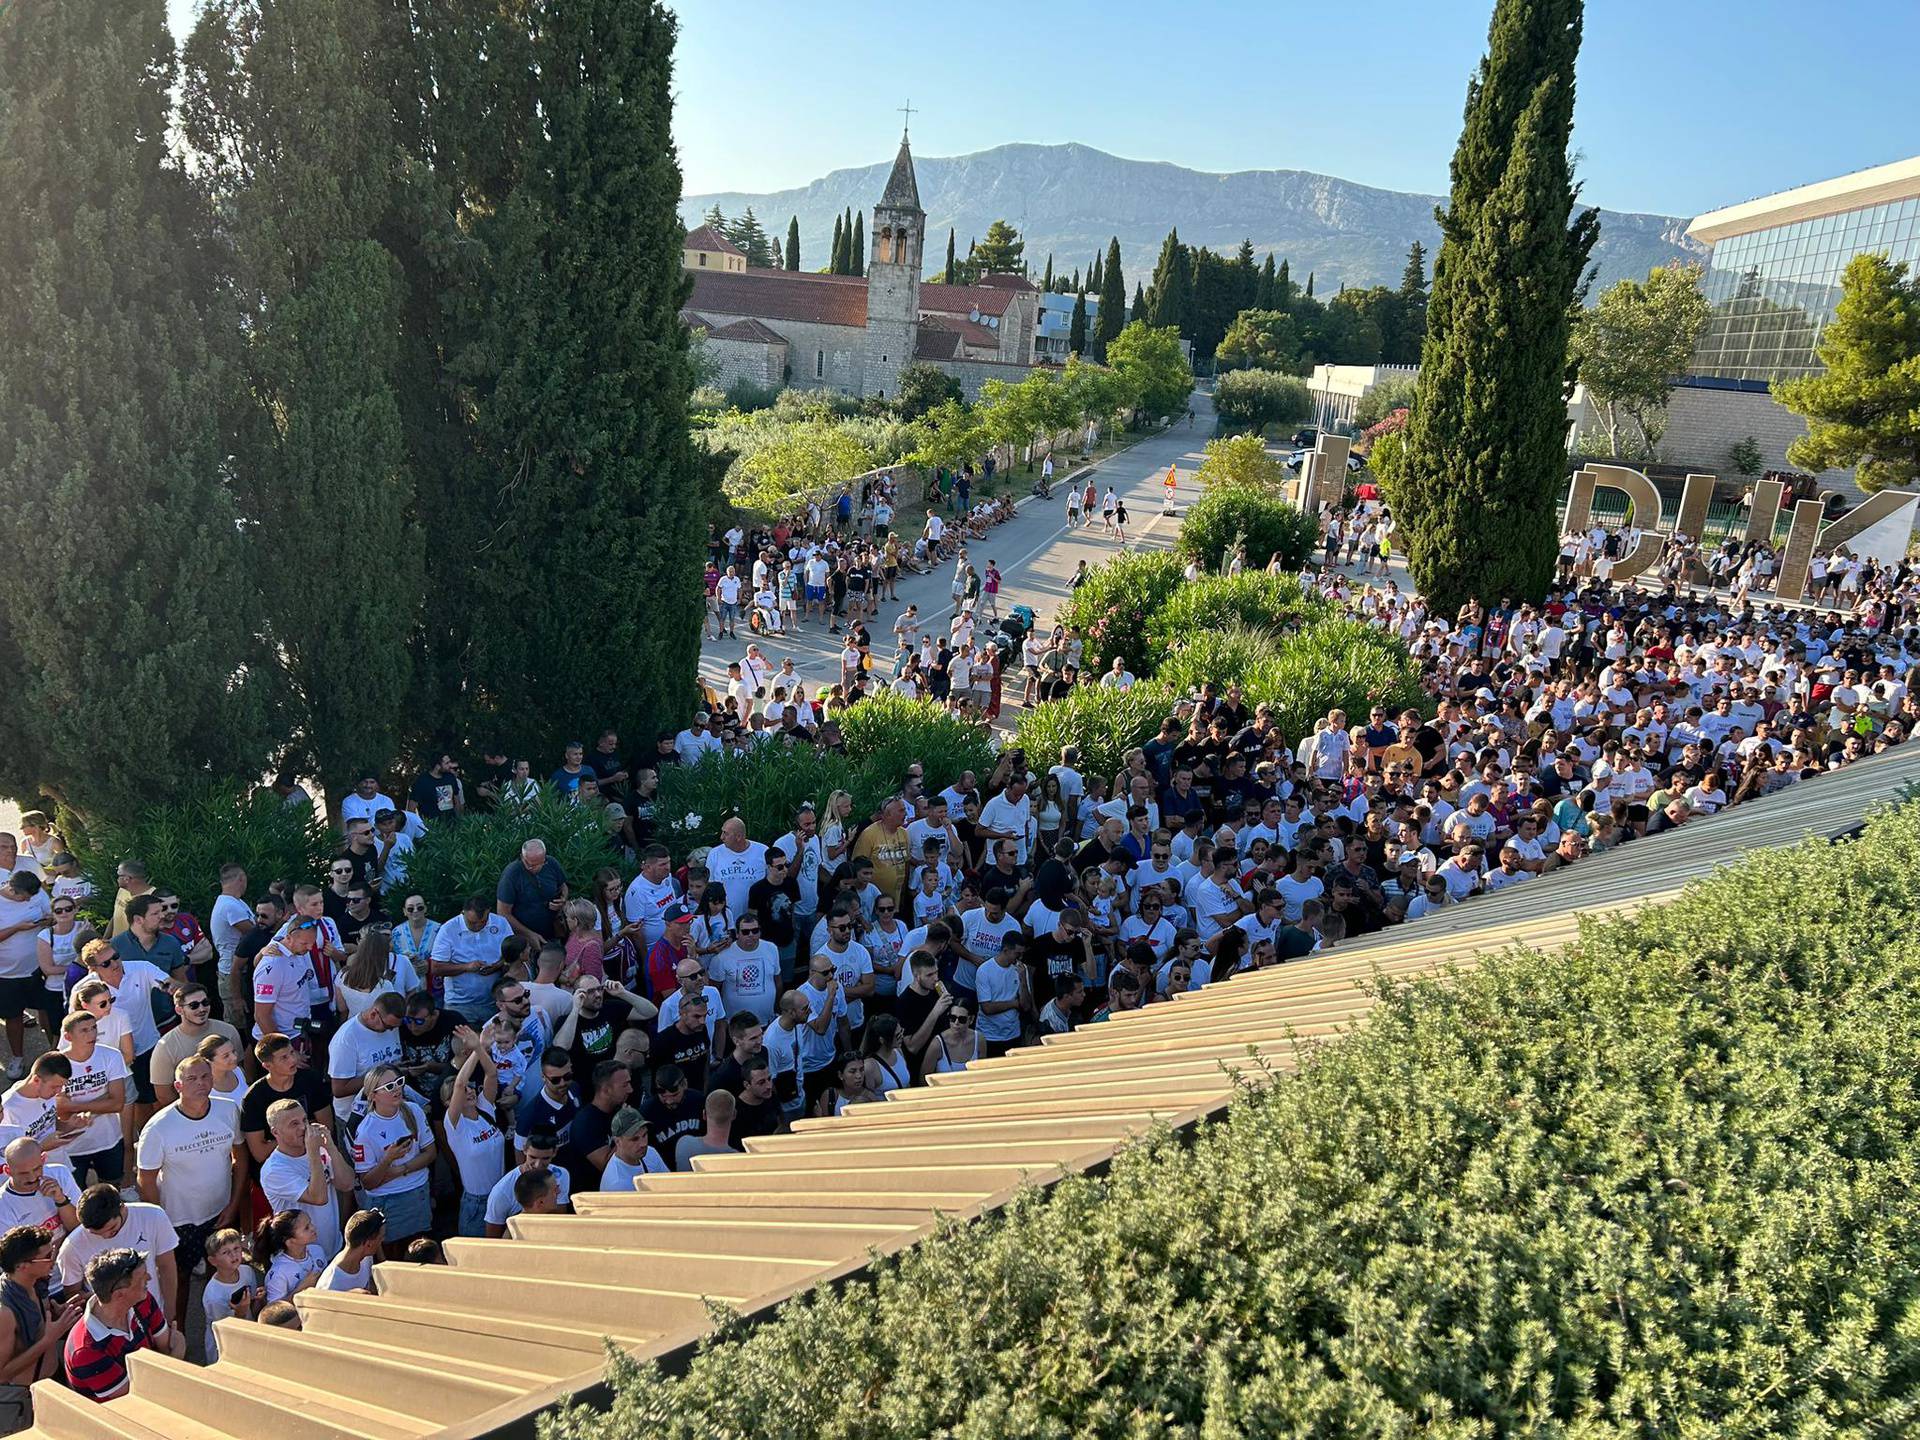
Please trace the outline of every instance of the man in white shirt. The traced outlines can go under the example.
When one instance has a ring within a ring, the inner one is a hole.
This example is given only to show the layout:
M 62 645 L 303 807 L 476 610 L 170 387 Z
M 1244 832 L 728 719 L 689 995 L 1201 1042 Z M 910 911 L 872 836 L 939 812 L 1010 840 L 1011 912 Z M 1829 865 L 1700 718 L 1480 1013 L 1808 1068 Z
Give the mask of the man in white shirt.
M 375 1066 L 383 1064 L 399 1067 L 402 1057 L 400 1033 L 405 1013 L 405 999 L 397 993 L 388 992 L 376 996 L 370 1006 L 337 1029 L 329 1044 L 328 1075 L 335 1099 L 354 1099 L 360 1095 L 363 1079 Z
M 385 809 L 396 810 L 400 808 L 395 801 L 381 792 L 379 778 L 375 772 L 366 771 L 359 777 L 354 791 L 342 799 L 341 807 L 341 822 L 343 827 L 350 822 L 362 819 L 371 828 L 379 811 Z
M 979 966 L 976 977 L 978 1016 L 977 1026 L 982 1057 L 990 1057 L 1004 1054 L 1019 1042 L 1022 1030 L 1022 1012 L 1034 1009 L 1021 956 L 1025 946 L 1025 937 L 1016 931 L 1002 936 L 999 950 Z
M 80 1227 L 67 1236 L 59 1248 L 57 1265 L 63 1285 L 70 1291 L 82 1290 L 86 1263 L 107 1249 L 130 1248 L 145 1258 L 150 1290 L 155 1302 L 165 1309 L 180 1285 L 175 1252 L 179 1237 L 161 1206 L 144 1202 L 126 1203 L 115 1186 L 104 1182 L 84 1190 L 77 1211 Z M 169 1320 L 178 1325 L 179 1316 L 169 1310 Z
M 1102 688 L 1123 691 L 1130 690 L 1136 682 L 1136 677 L 1126 669 L 1123 657 L 1116 656 L 1109 671 L 1102 676 L 1100 683 Z
M 766 875 L 766 845 L 748 838 L 744 821 L 736 816 L 728 819 L 721 827 L 720 843 L 710 850 L 706 861 L 710 882 L 721 886 L 726 893 L 728 911 L 736 917 L 746 911 L 748 893 L 752 886 Z
M 708 977 L 719 989 L 724 1015 L 730 1017 L 744 1010 L 753 1013 L 764 1026 L 771 1023 L 775 1012 L 781 976 L 780 948 L 762 937 L 760 917 L 750 911 L 736 922 L 734 943 L 709 962 Z
M 0 885 L 0 1010 L 12 1057 L 7 1072 L 9 1079 L 19 1079 L 24 1072 L 25 1031 L 23 1018 L 28 1010 L 43 1011 L 49 998 L 38 963 L 38 932 L 49 923 L 52 907 L 39 877 L 24 867 L 11 871 Z
M 210 911 L 208 932 L 216 953 L 217 974 L 223 1003 L 233 1005 L 230 982 L 235 953 L 242 940 L 251 933 L 256 922 L 255 913 L 245 898 L 249 875 L 239 864 L 226 864 L 220 871 L 220 891 Z
M 706 753 L 721 753 L 723 746 L 719 738 L 708 729 L 712 718 L 707 711 L 697 712 L 691 724 L 676 735 L 674 743 L 676 754 L 683 765 L 695 765 Z
M 336 1195 L 352 1193 L 356 1182 L 355 1168 L 341 1152 L 328 1127 L 309 1123 L 305 1107 L 296 1099 L 275 1101 L 266 1111 L 266 1122 L 275 1147 L 260 1167 L 260 1184 L 273 1213 L 296 1208 L 306 1213 L 316 1229 L 320 1252 L 329 1255 L 339 1252 L 342 1232 Z
M 304 918 L 295 921 L 282 940 L 270 942 L 256 957 L 252 987 L 254 1021 L 252 1035 L 256 1040 L 268 1033 L 298 1035 L 301 1022 L 311 1015 L 310 991 L 314 975 L 312 953 L 319 922 Z M 453 926 L 443 926 L 442 934 Z
M 246 1193 L 248 1159 L 240 1133 L 238 1105 L 212 1103 L 212 1069 L 209 1061 L 190 1055 L 175 1068 L 174 1088 L 179 1098 L 156 1113 L 140 1133 L 137 1148 L 137 1181 L 142 1200 L 163 1210 L 177 1237 L 175 1287 L 164 1299 L 170 1318 L 185 1316 L 187 1282 L 206 1252 L 206 1242 L 213 1232 L 231 1223 Z
M 490 994 L 493 981 L 506 967 L 500 956 L 502 943 L 513 934 L 510 922 L 495 911 L 492 894 L 478 893 L 468 899 L 462 913 L 442 923 L 430 951 L 430 968 L 443 978 L 445 1005 L 474 1026 L 484 1025 L 496 1011 Z
M 984 839 L 1008 839 L 1014 842 L 1016 864 L 1027 864 L 1031 818 L 1031 803 L 1027 793 L 1027 778 L 1023 775 L 1015 775 L 1008 780 L 1003 790 L 985 803 L 977 825 L 977 834 Z

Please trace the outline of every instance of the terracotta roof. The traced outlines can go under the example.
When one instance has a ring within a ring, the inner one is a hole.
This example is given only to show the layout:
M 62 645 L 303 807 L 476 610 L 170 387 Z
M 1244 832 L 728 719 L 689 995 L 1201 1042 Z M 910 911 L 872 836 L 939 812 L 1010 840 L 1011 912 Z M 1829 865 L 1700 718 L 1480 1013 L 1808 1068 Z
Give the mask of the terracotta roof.
M 737 320 L 710 331 L 707 338 L 752 343 L 770 343 L 787 344 L 786 338 L 756 318 L 747 318 Z
M 921 207 L 917 189 L 917 183 L 907 138 L 903 133 L 903 139 L 879 204 L 881 208 L 887 208 L 920 211 Z
M 703 225 L 686 235 L 683 248 L 700 251 L 725 253 L 744 257 L 745 252 L 729 239 L 710 225 Z
M 1007 272 L 997 272 L 981 276 L 978 283 L 983 287 L 997 289 L 1037 291 L 1038 287 L 1025 277 Z
M 711 315 L 865 328 L 867 316 L 867 280 L 863 277 L 830 276 L 763 268 L 740 272 L 695 269 L 685 272 L 693 277 L 694 288 L 689 307 Z
M 998 331 L 981 323 L 970 320 L 963 315 L 951 315 L 936 312 L 920 316 L 920 327 L 923 332 L 933 330 L 956 334 L 968 345 L 998 349 Z
M 930 328 L 924 322 L 916 332 L 915 360 L 951 360 L 959 358 L 961 338 L 956 332 Z
M 1017 292 L 1013 288 L 985 285 L 922 284 L 919 291 L 919 306 L 924 311 L 934 311 L 965 316 L 977 308 L 982 314 L 1005 315 Z

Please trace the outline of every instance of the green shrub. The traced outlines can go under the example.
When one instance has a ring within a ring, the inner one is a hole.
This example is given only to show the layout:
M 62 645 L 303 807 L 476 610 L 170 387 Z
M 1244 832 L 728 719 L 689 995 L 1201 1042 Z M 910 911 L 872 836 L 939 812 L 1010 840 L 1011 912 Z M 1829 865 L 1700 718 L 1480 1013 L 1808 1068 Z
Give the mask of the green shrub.
M 1214 399 L 1216 412 L 1225 425 L 1257 429 L 1269 424 L 1304 421 L 1312 415 L 1312 397 L 1305 382 L 1299 378 L 1264 369 L 1245 369 L 1222 374 L 1217 381 Z
M 1147 635 L 1148 622 L 1180 585 L 1184 566 L 1173 554 L 1157 551 L 1119 555 L 1090 570 L 1086 581 L 1067 598 L 1058 613 L 1059 621 L 1085 639 L 1085 669 L 1105 673 L 1116 654 L 1124 659 L 1129 670 L 1140 677 L 1152 674 L 1155 657 Z
M 890 778 L 895 788 L 911 763 L 918 762 L 924 767 L 925 789 L 931 793 L 945 788 L 971 769 L 983 780 L 995 763 L 989 735 L 930 701 L 916 700 L 885 690 L 843 712 L 838 720 L 848 756 L 862 772 Z
M 1247 704 L 1270 703 L 1283 735 L 1296 746 L 1331 709 L 1345 709 L 1351 723 L 1361 723 L 1370 704 L 1383 703 L 1392 711 L 1419 700 L 1418 672 L 1401 643 L 1356 620 L 1321 619 L 1286 635 L 1238 623 L 1193 631 L 1163 662 L 1157 678 L 1179 694 L 1192 694 L 1207 680 L 1241 685 Z
M 1864 1437 L 1913 1434 L 1920 1353 L 1920 1098 L 1912 1041 L 1920 1010 L 1920 812 L 1909 806 L 1846 846 L 1811 841 L 1744 860 L 1672 903 L 1588 927 L 1564 953 L 1506 952 L 1450 980 L 1390 984 L 1356 1033 L 1306 1051 L 1296 1079 L 1240 1093 L 1224 1120 L 1202 1124 L 1187 1145 L 1162 1134 L 1124 1148 L 1108 1169 L 1024 1193 L 996 1217 L 953 1226 L 838 1286 L 790 1301 L 762 1325 L 724 1329 L 675 1377 L 619 1360 L 612 1413 L 564 1412 L 541 1421 L 544 1440 L 690 1440 L 697 1437 L 1151 1436 L 1571 1437 Z
M 526 813 L 509 809 L 469 812 L 456 823 L 433 825 L 417 843 L 408 865 L 408 889 L 426 899 L 431 915 L 442 919 L 456 914 L 468 896 L 482 892 L 492 895 L 506 866 L 517 859 L 523 842 L 534 837 L 545 841 L 550 857 L 560 865 L 575 895 L 584 895 L 594 871 L 616 863 L 615 850 L 595 811 L 576 806 L 557 795 L 544 794 L 538 803 Z
M 1163 720 L 1173 711 L 1173 693 L 1156 682 L 1137 684 L 1125 692 L 1093 685 L 1076 687 L 1067 698 L 1041 704 L 1023 714 L 1016 731 L 1016 743 L 1026 750 L 1030 767 L 1041 773 L 1058 760 L 1062 747 L 1073 744 L 1080 748 L 1083 772 L 1109 779 L 1122 768 L 1126 752 L 1155 737 Z
M 59 819 L 72 853 L 96 891 L 95 901 L 102 916 L 110 910 L 116 889 L 116 867 L 126 857 L 146 861 L 155 886 L 176 889 L 184 906 L 205 923 L 219 887 L 219 872 L 227 862 L 244 865 L 255 896 L 274 879 L 302 882 L 322 879 L 325 858 L 336 848 L 331 835 L 313 807 L 289 807 L 264 786 L 250 792 L 238 784 L 203 782 L 176 802 L 152 805 L 113 819 L 99 818 L 85 824 L 64 811 Z
M 1149 639 L 1165 650 L 1203 631 L 1219 629 L 1235 623 L 1255 628 L 1286 629 L 1329 615 L 1333 608 L 1318 596 L 1305 594 L 1293 574 L 1271 574 L 1261 570 L 1248 570 L 1236 576 L 1212 575 L 1179 587 L 1148 623 Z
M 1262 569 L 1277 551 L 1286 569 L 1297 570 L 1308 560 L 1319 533 L 1316 517 L 1270 495 L 1243 485 L 1210 487 L 1185 513 L 1179 537 L 1179 553 L 1217 570 L 1234 544 L 1244 544 L 1247 566 Z

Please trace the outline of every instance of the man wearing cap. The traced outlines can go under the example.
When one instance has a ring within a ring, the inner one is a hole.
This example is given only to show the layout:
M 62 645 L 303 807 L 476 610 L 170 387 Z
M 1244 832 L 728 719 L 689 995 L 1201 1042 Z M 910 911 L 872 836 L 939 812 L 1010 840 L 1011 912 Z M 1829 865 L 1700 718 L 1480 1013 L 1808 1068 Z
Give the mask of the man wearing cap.
M 693 909 L 683 901 L 676 901 L 667 907 L 662 916 L 662 935 L 648 949 L 645 960 L 645 983 L 648 996 L 657 1004 L 663 1001 L 678 988 L 678 970 L 689 954 Z
M 604 1192 L 631 1192 L 642 1175 L 668 1173 L 668 1167 L 649 1142 L 650 1131 L 647 1121 L 639 1110 L 630 1105 L 623 1105 L 614 1115 L 610 1128 L 611 1153 L 602 1172 L 598 1189 Z

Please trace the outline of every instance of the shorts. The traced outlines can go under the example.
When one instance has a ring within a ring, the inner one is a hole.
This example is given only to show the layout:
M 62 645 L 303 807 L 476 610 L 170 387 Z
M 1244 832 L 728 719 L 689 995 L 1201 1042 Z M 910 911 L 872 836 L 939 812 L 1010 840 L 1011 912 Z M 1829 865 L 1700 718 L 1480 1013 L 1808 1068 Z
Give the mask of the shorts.
M 805 588 L 806 600 L 810 603 L 817 603 L 824 602 L 826 595 L 826 586 L 807 584 Z
M 66 1161 L 77 1184 L 83 1176 L 91 1170 L 95 1181 L 120 1185 L 125 1176 L 125 1146 L 117 1144 L 109 1149 L 85 1155 L 76 1154 Z
M 207 1242 L 217 1226 L 217 1219 L 199 1223 L 175 1223 L 176 1241 L 175 1254 L 178 1273 L 184 1278 L 192 1275 L 207 1253 Z
M 48 1008 L 51 992 L 47 990 L 44 977 L 36 974 L 29 976 L 0 978 L 0 1018 L 7 1020 L 19 1020 L 29 1011 L 39 1012 Z
M 720 611 L 722 618 L 728 621 L 732 621 L 738 618 L 741 609 L 737 603 L 730 603 L 722 601 L 720 607 Z
M 431 1186 L 423 1183 L 405 1191 L 387 1195 L 365 1197 L 367 1207 L 379 1209 L 385 1218 L 385 1242 L 390 1243 L 426 1234 L 431 1227 Z
M 156 1104 L 157 1097 L 151 1074 L 153 1049 L 135 1055 L 132 1067 L 132 1093 L 128 1098 L 135 1103 L 150 1105 Z

